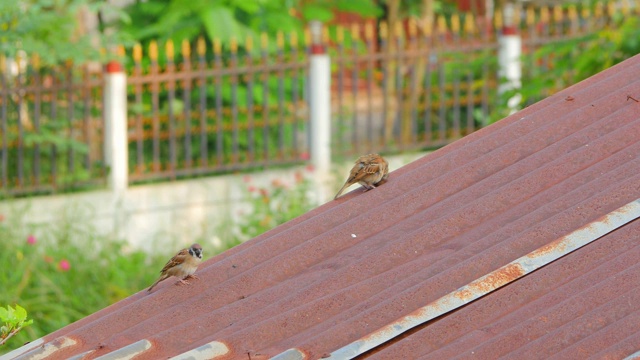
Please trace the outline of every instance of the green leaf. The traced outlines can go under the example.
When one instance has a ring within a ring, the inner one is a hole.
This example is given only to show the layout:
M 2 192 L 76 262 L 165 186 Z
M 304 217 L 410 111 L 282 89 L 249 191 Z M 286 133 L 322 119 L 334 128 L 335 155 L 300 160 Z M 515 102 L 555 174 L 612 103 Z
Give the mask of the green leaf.
M 309 4 L 304 6 L 301 10 L 302 14 L 306 20 L 318 20 L 323 22 L 327 22 L 333 19 L 334 15 L 330 8 L 314 4 Z
M 260 11 L 260 5 L 258 1 L 235 0 L 234 0 L 232 0 L 231 5 L 248 13 L 253 14 L 254 14 Z
M 68 60 L 78 63 L 88 59 L 100 59 L 100 53 L 91 40 L 94 39 L 108 46 L 113 44 L 107 37 L 100 33 L 93 33 L 85 35 L 79 35 L 77 31 L 78 22 L 77 13 L 81 6 L 89 5 L 90 0 L 56 1 L 35 0 L 27 2 L 3 1 L 0 7 L 0 53 L 13 58 L 17 52 L 22 50 L 29 54 L 36 53 L 40 55 L 43 65 L 52 65 Z M 99 10 L 105 12 L 109 9 L 115 7 L 104 2 L 102 6 L 87 6 L 87 12 L 94 14 Z M 99 4 L 94 1 L 90 4 Z
M 229 8 L 221 7 L 211 7 L 199 15 L 204 25 L 207 33 L 210 39 L 219 39 L 225 43 L 229 42 L 231 38 L 235 36 L 238 39 L 244 39 L 246 32 L 243 25 L 237 22 Z
M 8 324 L 13 325 L 17 322 L 16 321 L 15 311 L 11 306 L 7 306 L 7 313 L 6 320 L 5 320 Z
M 374 1 L 368 0 L 350 0 L 348 1 L 338 1 L 335 3 L 337 9 L 347 12 L 357 13 L 358 14 L 365 17 L 377 17 L 382 15 L 382 10 Z
M 26 310 L 22 307 L 20 305 L 16 304 L 15 307 L 14 315 L 15 319 L 21 322 L 26 320 L 27 316 L 27 314 Z
M 291 16 L 287 13 L 279 11 L 271 11 L 265 13 L 260 19 L 256 19 L 256 21 L 263 21 L 269 30 L 275 32 L 279 30 L 286 33 L 296 30 L 302 27 L 299 20 Z

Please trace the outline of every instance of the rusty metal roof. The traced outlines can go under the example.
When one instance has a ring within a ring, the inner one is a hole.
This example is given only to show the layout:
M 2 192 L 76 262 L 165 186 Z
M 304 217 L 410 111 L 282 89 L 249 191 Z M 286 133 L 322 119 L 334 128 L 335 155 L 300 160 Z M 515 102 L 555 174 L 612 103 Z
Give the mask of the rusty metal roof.
M 513 358 L 640 358 L 640 221 L 635 220 L 640 214 L 640 114 L 640 84 L 640 55 L 622 63 L 391 173 L 389 182 L 370 192 L 354 191 L 205 262 L 199 269 L 199 286 L 176 287 L 169 283 L 160 284 L 154 293 L 140 292 L 11 353 L 10 357 L 113 359 L 127 358 L 266 359 L 370 358 L 374 359 Z

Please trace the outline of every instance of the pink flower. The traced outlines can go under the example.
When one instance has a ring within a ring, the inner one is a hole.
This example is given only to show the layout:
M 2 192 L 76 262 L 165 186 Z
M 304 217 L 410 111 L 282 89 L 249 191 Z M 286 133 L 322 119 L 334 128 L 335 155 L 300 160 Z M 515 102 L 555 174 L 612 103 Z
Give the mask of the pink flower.
M 243 181 L 246 183 L 250 183 L 251 181 L 251 176 L 247 175 L 244 175 L 243 177 Z
M 0 214 L 0 222 L 3 222 L 5 218 L 3 214 Z
M 256 187 L 254 186 L 249 186 L 248 189 L 248 191 L 252 193 L 257 191 Z
M 69 271 L 71 266 L 70 265 L 69 261 L 65 259 L 62 259 L 58 264 L 58 268 L 62 271 Z
M 27 239 L 27 244 L 31 245 L 35 245 L 37 241 L 35 237 L 36 236 L 30 235 L 29 235 Z
M 300 158 L 303 160 L 309 160 L 310 158 L 310 156 L 308 152 L 304 152 L 300 154 Z
M 306 170 L 309 172 L 314 172 L 315 169 L 313 165 L 312 164 L 308 164 L 306 167 Z

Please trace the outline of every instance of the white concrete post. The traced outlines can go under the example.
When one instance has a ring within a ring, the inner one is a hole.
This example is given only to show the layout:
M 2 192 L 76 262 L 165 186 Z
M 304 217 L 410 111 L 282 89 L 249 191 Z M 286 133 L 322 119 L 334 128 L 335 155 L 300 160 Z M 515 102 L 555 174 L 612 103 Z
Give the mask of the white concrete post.
M 104 108 L 104 148 L 105 162 L 109 168 L 108 179 L 108 185 L 110 189 L 117 193 L 123 192 L 128 187 L 128 152 L 127 129 L 127 100 L 126 77 L 121 65 L 116 62 L 110 62 L 105 69 Z
M 316 21 L 310 22 L 311 44 L 311 49 L 309 75 L 309 97 L 310 119 L 310 158 L 317 172 L 321 174 L 328 174 L 330 169 L 331 157 L 331 112 L 330 89 L 331 70 L 330 69 L 330 59 L 326 52 L 322 37 L 322 23 Z
M 498 56 L 499 64 L 499 76 L 503 79 L 503 83 L 499 85 L 498 91 L 501 93 L 521 87 L 521 63 L 522 41 L 518 31 L 518 26 L 513 24 L 514 10 L 514 4 L 510 2 L 505 2 L 503 9 L 503 17 L 504 21 L 499 40 Z M 522 95 L 518 93 L 509 99 L 507 103 L 511 114 L 519 110 L 519 105 Z

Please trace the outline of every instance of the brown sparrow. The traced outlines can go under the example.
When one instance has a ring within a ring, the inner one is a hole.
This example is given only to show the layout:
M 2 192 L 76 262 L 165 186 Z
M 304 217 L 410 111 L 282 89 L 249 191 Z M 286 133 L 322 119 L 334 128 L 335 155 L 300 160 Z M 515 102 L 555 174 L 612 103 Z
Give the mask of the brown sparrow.
M 343 186 L 333 199 L 337 199 L 342 193 L 346 189 L 353 184 L 358 183 L 365 187 L 365 191 L 375 188 L 378 183 L 385 181 L 388 177 L 388 163 L 384 158 L 377 154 L 370 154 L 366 155 L 360 156 L 351 170 L 349 177 Z
M 193 278 L 198 278 L 194 274 L 202 259 L 202 249 L 200 245 L 195 243 L 188 249 L 182 249 L 173 257 L 168 261 L 161 271 L 161 275 L 157 281 L 148 289 L 149 292 L 160 282 L 172 276 L 179 278 L 178 282 L 175 284 L 190 284 L 186 279 Z

